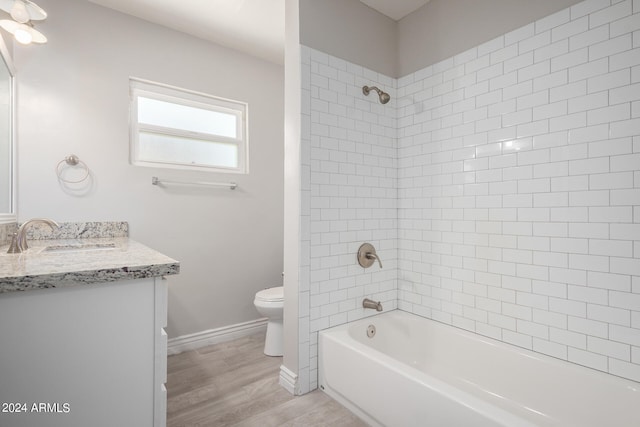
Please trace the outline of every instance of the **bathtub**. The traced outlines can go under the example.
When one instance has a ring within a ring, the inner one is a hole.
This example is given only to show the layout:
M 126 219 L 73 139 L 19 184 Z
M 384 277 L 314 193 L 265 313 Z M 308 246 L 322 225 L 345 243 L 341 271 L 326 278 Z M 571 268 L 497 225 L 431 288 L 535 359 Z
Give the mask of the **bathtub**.
M 617 377 L 523 349 L 401 311 L 396 310 L 319 332 L 319 388 L 373 426 L 404 427 L 414 426 L 527 427 L 531 426 L 594 427 L 640 426 L 640 383 Z M 366 333 L 369 325 L 375 326 L 375 335 L 370 339 Z

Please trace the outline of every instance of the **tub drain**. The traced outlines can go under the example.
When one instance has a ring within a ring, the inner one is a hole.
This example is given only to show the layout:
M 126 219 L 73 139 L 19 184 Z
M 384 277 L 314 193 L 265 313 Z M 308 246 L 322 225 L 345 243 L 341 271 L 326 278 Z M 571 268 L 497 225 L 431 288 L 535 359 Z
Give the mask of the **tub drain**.
M 376 333 L 376 329 L 374 325 L 369 325 L 367 328 L 367 335 L 369 338 L 373 338 L 374 337 Z

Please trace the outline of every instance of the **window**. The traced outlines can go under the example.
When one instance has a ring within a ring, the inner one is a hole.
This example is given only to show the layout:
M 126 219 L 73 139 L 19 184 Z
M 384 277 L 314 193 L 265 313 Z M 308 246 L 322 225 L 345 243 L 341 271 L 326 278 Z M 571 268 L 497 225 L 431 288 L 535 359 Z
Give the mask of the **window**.
M 131 160 L 133 164 L 142 166 L 195 169 L 217 172 L 248 173 L 247 104 L 145 81 L 130 79 L 131 111 Z

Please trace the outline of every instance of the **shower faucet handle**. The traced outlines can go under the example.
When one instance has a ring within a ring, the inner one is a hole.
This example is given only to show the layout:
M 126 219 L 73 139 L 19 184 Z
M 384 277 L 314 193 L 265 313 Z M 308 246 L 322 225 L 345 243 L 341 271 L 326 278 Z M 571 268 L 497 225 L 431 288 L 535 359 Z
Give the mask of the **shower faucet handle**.
M 375 252 L 368 252 L 364 255 L 369 259 L 374 259 L 378 261 L 380 268 L 382 268 L 382 264 L 380 259 L 378 256 Z
M 371 266 L 377 260 L 382 269 L 382 264 L 380 259 L 377 254 L 374 246 L 369 243 L 363 243 L 359 248 L 357 254 L 357 260 L 360 266 L 367 268 Z

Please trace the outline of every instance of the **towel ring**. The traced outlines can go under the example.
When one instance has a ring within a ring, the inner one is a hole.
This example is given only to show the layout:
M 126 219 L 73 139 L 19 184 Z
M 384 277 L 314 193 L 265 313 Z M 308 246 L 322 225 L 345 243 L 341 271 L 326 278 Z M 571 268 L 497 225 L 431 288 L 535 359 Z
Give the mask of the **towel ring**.
M 56 174 L 59 180 L 66 183 L 79 183 L 87 179 L 89 175 L 90 171 L 86 163 L 82 161 L 75 155 L 71 154 L 59 162 L 56 167 Z M 85 174 L 79 179 L 75 180 L 69 180 L 62 178 L 62 172 L 64 169 L 64 163 L 72 167 L 80 165 L 85 170 Z

